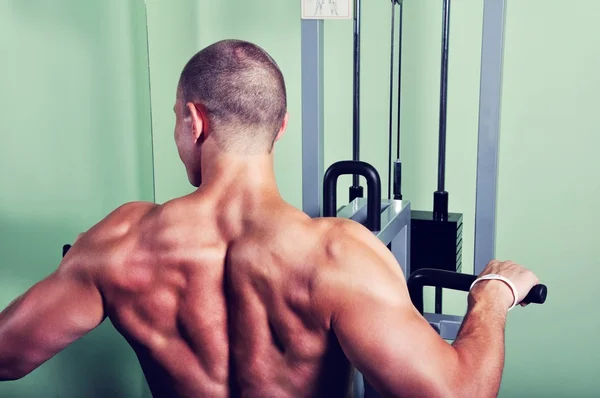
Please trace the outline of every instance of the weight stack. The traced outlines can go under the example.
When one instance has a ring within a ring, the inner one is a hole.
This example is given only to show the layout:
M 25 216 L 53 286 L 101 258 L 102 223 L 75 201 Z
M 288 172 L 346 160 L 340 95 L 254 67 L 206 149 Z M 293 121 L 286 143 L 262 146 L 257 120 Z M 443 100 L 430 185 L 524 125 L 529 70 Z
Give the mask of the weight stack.
M 462 267 L 462 241 L 463 215 L 459 213 L 448 213 L 448 220 L 435 220 L 433 212 L 413 210 L 411 213 L 411 254 L 410 271 L 411 273 L 419 269 L 426 268 L 431 268 L 457 272 L 460 272 Z

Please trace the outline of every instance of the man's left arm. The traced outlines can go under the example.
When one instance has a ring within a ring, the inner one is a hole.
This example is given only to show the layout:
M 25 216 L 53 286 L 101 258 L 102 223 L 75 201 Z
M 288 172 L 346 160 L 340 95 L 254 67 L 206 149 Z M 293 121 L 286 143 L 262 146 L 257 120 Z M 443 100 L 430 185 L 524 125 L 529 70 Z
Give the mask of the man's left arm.
M 0 315 L 0 381 L 20 379 L 31 372 L 76 340 L 80 338 L 101 324 L 105 317 L 102 295 L 98 289 L 95 276 L 85 262 L 85 255 L 76 243 L 65 257 L 56 271 L 32 287 L 24 294 L 11 303 Z

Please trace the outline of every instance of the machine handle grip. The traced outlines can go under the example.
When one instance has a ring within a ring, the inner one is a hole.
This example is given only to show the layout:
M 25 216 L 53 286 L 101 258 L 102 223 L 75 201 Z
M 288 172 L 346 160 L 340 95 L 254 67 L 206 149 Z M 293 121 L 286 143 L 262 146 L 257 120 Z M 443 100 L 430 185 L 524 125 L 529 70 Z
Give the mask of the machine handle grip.
M 547 295 L 547 286 L 542 284 L 538 284 L 532 288 L 523 300 L 522 303 L 527 304 L 541 304 L 545 303 Z
M 361 161 L 340 161 L 331 165 L 327 170 L 324 176 L 323 187 L 323 217 L 336 217 L 337 191 L 337 184 L 338 178 L 342 175 L 361 175 L 366 179 L 368 196 L 367 199 L 367 214 L 366 227 L 371 231 L 377 231 L 381 230 L 381 182 L 379 174 L 375 168 L 368 163 Z
M 424 286 L 430 286 L 468 292 L 471 285 L 477 278 L 477 275 L 466 274 L 443 270 L 435 269 L 428 269 L 424 268 L 418 270 L 411 274 L 407 281 L 410 296 L 413 304 L 422 315 L 424 311 L 423 304 L 423 290 Z M 533 287 L 521 303 L 528 304 L 542 304 L 546 301 L 547 293 L 547 286 L 540 284 Z

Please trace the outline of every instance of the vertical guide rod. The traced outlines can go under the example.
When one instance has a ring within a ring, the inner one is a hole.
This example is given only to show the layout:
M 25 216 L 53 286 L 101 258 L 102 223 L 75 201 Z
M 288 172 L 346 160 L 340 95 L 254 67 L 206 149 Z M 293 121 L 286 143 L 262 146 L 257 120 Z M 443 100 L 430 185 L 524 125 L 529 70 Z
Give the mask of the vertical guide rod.
M 450 19 L 450 0 L 443 0 L 442 34 L 440 92 L 439 119 L 438 175 L 438 182 L 437 191 L 434 195 L 434 217 L 438 220 L 446 220 L 448 216 L 448 195 L 445 191 L 446 142 L 447 103 L 448 81 L 449 45 Z M 443 290 L 439 287 L 435 287 L 435 313 L 440 314 L 443 312 L 442 304 L 443 298 Z
M 398 91 L 397 95 L 398 99 L 397 108 L 397 146 L 396 157 L 399 162 L 401 158 L 400 153 L 400 123 L 401 97 L 402 57 L 402 51 L 403 19 L 403 0 L 398 0 L 399 8 L 399 34 L 398 75 Z
M 391 41 L 390 64 L 390 91 L 389 114 L 389 145 L 388 149 L 389 153 L 388 160 L 388 200 L 391 199 L 392 158 L 393 134 L 393 94 L 394 66 L 395 34 L 395 12 L 396 0 L 392 0 L 391 27 Z
M 438 168 L 438 183 L 437 190 L 434 194 L 434 202 L 433 211 L 434 219 L 440 221 L 446 221 L 448 217 L 448 209 L 449 195 L 445 188 L 446 147 L 446 130 L 447 108 L 448 74 L 449 44 L 450 20 L 450 0 L 443 0 L 443 13 L 442 36 L 440 89 L 439 124 Z
M 443 0 L 443 15 L 442 38 L 441 70 L 440 93 L 439 126 L 438 171 L 438 192 L 445 192 L 445 173 L 446 151 L 446 130 L 447 108 L 448 74 L 449 44 L 450 18 L 450 0 Z
M 403 0 L 395 0 L 399 6 L 399 39 L 398 62 L 398 78 L 397 109 L 397 133 L 396 160 L 394 163 L 394 200 L 402 200 L 402 167 L 400 151 L 401 139 L 401 93 L 402 71 L 402 53 L 403 21 Z
M 355 0 L 354 29 L 354 70 L 353 93 L 353 161 L 360 161 L 360 36 L 361 14 L 361 0 Z M 355 174 L 353 177 L 353 187 L 359 187 L 359 175 Z

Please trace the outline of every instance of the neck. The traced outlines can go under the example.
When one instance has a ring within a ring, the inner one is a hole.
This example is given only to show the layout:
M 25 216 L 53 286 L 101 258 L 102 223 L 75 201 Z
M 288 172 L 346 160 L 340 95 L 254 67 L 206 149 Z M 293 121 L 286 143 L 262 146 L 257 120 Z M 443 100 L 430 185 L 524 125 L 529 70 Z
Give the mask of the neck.
M 205 193 L 209 192 L 218 195 L 222 194 L 230 197 L 242 194 L 267 198 L 280 197 L 275 176 L 273 154 L 267 154 L 243 156 L 235 154 L 221 154 L 218 156 L 208 159 L 202 161 L 202 183 L 198 191 Z

